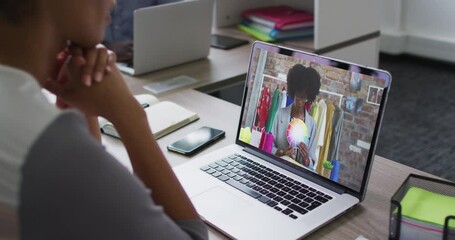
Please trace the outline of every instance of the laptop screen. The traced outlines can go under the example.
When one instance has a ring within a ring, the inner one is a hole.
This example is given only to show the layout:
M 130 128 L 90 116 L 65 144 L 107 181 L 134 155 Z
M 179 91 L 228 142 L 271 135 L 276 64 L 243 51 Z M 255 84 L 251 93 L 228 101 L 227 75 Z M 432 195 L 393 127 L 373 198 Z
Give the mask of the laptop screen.
M 275 159 L 299 171 L 312 173 L 325 178 L 357 192 L 363 191 L 362 187 L 366 180 L 374 153 L 375 144 L 390 82 L 390 75 L 386 72 L 328 58 L 263 43 L 257 42 L 253 45 L 243 101 L 238 140 L 244 145 L 255 148 L 268 155 L 273 155 Z

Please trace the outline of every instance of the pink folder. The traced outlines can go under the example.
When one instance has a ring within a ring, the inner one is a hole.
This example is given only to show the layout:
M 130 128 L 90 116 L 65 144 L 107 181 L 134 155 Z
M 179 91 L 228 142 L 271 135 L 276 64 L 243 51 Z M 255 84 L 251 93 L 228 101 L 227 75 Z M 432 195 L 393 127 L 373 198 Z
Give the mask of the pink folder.
M 302 10 L 296 9 L 292 7 L 284 5 L 279 5 L 281 6 L 276 6 L 246 10 L 242 13 L 242 17 L 276 29 L 282 30 L 286 30 L 312 26 L 314 25 L 314 19 L 313 14 Z

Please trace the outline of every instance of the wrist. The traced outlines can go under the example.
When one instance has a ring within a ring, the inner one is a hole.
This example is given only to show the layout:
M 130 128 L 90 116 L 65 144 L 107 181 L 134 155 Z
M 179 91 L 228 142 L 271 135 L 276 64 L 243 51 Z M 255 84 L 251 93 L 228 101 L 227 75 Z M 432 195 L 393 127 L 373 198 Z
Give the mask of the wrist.
M 123 108 L 119 108 L 122 110 L 119 112 L 117 112 L 107 119 L 113 123 L 116 128 L 118 128 L 124 126 L 130 126 L 133 124 L 141 124 L 148 121 L 147 120 L 146 113 L 139 103 L 132 105 L 134 106 L 130 106 Z
M 144 139 L 153 139 L 153 135 L 148 121 L 147 116 L 143 108 L 139 106 L 138 108 L 130 109 L 123 114 L 122 116 L 111 121 L 113 124 L 123 142 L 127 148 L 132 143 L 137 144 L 137 141 L 144 141 Z

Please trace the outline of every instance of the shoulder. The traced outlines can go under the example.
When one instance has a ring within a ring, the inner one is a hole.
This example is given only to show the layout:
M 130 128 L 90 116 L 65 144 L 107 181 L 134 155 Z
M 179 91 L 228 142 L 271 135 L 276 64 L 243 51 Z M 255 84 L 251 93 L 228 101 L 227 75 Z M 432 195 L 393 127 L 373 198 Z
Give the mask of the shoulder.
M 28 145 L 39 135 L 42 130 L 61 113 L 53 106 L 43 94 L 41 88 L 32 76 L 25 72 L 20 70 L 0 65 L 0 101 L 1 103 L 0 108 L 2 113 L 0 116 L 0 128 L 2 132 L 14 131 L 13 136 L 21 137 L 26 139 Z
M 83 118 L 74 114 L 69 113 L 60 115 L 43 133 L 33 146 L 23 168 L 23 181 L 21 187 L 21 200 L 19 210 L 21 235 L 26 239 L 38 238 L 42 239 L 84 239 L 88 233 L 95 239 L 188 239 L 192 231 L 195 236 L 204 236 L 204 228 L 202 223 L 194 221 L 186 225 L 177 224 L 168 217 L 161 206 L 155 204 L 151 198 L 151 193 L 138 178 L 133 175 L 112 156 L 106 152 L 102 145 L 92 138 L 86 127 Z M 68 232 L 72 229 L 83 229 L 75 232 L 68 238 Z M 63 138 L 62 132 L 66 133 Z M 38 218 L 33 216 L 43 216 Z
M 21 169 L 25 161 L 25 157 L 33 144 L 40 135 L 46 128 L 61 112 L 54 107 L 44 96 L 38 83 L 30 74 L 15 68 L 0 65 L 0 133 L 2 136 L 0 139 L 0 165 L 4 166 L 0 171 L 0 201 L 12 206 L 17 206 L 19 185 L 21 181 L 22 174 Z
M 64 239 L 65 231 L 71 228 L 85 229 L 80 234 L 86 231 L 102 238 L 97 228 L 106 230 L 106 226 L 116 226 L 112 221 L 120 221 L 120 219 L 112 219 L 116 214 L 121 217 L 120 209 L 132 209 L 132 205 L 125 205 L 132 201 L 138 202 L 137 195 L 146 191 L 144 187 L 139 184 L 137 180 L 110 155 L 104 150 L 103 146 L 90 136 L 84 120 L 80 115 L 73 112 L 66 112 L 55 119 L 43 132 L 31 147 L 22 169 L 22 180 L 20 188 L 20 196 L 19 213 L 21 234 L 26 240 L 34 237 L 42 239 Z M 32 216 L 42 216 L 38 220 Z M 78 232 L 73 239 L 77 236 L 82 237 Z M 118 204 L 118 209 L 112 206 Z M 64 223 L 58 219 L 65 219 Z M 32 233 L 38 234 L 33 237 Z

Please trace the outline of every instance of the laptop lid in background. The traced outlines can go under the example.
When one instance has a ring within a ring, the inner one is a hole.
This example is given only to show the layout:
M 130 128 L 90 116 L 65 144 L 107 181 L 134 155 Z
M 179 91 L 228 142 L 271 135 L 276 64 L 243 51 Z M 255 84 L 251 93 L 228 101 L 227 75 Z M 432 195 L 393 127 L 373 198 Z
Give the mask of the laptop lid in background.
M 207 57 L 210 49 L 210 38 L 212 22 L 213 4 L 213 0 L 186 0 L 179 2 L 171 3 L 139 9 L 134 12 L 133 69 L 125 70 L 125 64 L 120 69 L 131 75 L 137 75 Z
M 368 179 L 391 81 L 391 77 L 388 72 L 330 58 L 260 42 L 255 42 L 252 49 L 247 77 L 237 138 L 237 143 L 253 151 L 270 157 L 269 161 L 281 166 L 296 174 L 323 183 L 324 187 L 338 188 L 362 200 L 365 196 Z M 287 140 L 288 144 L 291 140 L 293 125 L 290 120 L 282 117 L 281 111 L 292 103 L 293 99 L 288 96 L 287 75 L 290 69 L 297 64 L 315 69 L 321 78 L 319 93 L 316 97 L 315 101 L 307 103 L 308 112 L 313 120 L 314 126 L 305 121 L 308 130 L 306 146 L 311 150 L 311 144 L 316 145 L 312 166 L 306 166 L 295 159 L 289 158 L 285 160 L 274 155 L 275 146 L 277 142 Z M 240 139 L 242 128 L 252 132 L 250 140 Z M 258 135 L 258 131 L 267 133 L 274 143 L 267 143 Z M 281 131 L 275 131 L 280 127 L 285 129 Z M 316 131 L 315 135 L 311 135 L 311 131 Z M 277 123 L 272 121 L 282 121 Z

